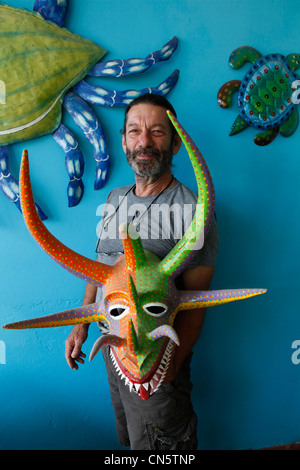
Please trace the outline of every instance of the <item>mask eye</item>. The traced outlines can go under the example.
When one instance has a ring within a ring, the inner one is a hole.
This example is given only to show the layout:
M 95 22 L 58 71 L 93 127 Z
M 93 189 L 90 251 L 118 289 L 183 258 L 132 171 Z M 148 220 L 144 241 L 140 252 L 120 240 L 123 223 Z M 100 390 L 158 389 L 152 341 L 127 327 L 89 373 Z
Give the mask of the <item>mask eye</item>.
M 166 305 L 162 303 L 157 302 L 155 303 L 150 303 L 143 306 L 144 311 L 150 315 L 152 316 L 159 317 L 166 313 L 168 309 Z
M 122 318 L 128 313 L 129 309 L 127 306 L 119 304 L 117 304 L 109 307 L 109 311 L 110 315 L 114 318 L 120 319 Z

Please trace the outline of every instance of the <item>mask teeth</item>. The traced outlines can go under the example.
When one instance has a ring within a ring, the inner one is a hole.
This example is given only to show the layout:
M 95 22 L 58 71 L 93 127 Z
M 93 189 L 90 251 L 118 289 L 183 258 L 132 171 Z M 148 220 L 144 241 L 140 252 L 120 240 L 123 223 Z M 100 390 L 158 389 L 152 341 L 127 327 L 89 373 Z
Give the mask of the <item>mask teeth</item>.
M 171 358 L 174 346 L 173 340 L 170 340 L 167 345 L 164 354 L 156 371 L 154 375 L 150 381 L 142 384 L 134 383 L 129 380 L 124 374 L 118 364 L 111 349 L 110 355 L 116 370 L 121 379 L 125 381 L 125 385 L 128 385 L 130 390 L 138 394 L 139 396 L 144 395 L 150 396 L 155 393 L 163 381 L 170 363 Z M 144 390 L 141 392 L 142 386 Z

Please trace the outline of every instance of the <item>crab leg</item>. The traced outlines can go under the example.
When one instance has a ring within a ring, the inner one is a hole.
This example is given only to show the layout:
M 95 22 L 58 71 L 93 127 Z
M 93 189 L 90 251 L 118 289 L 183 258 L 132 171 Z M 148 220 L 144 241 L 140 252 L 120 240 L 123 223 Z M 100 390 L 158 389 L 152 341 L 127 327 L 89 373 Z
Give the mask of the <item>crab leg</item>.
M 131 102 L 134 99 L 146 93 L 153 93 L 161 95 L 167 95 L 175 85 L 178 79 L 179 71 L 175 70 L 167 79 L 156 87 L 147 88 L 140 90 L 128 90 L 122 91 L 110 90 L 97 86 L 89 84 L 83 80 L 76 85 L 74 89 L 84 100 L 94 104 L 113 107 L 116 106 L 125 106 Z
M 176 49 L 178 45 L 178 39 L 175 35 L 169 42 L 165 44 L 161 50 L 153 52 L 144 58 L 133 58 L 126 60 L 111 60 L 107 62 L 99 62 L 93 67 L 89 73 L 89 75 L 100 77 L 99 76 L 121 77 L 144 72 L 157 62 L 168 60 Z
M 19 186 L 17 180 L 10 174 L 9 167 L 9 161 L 8 163 L 9 158 L 8 149 L 5 145 L 0 148 L 0 188 L 6 197 L 17 206 L 17 207 L 22 213 L 21 209 L 19 191 Z M 37 210 L 41 219 L 46 221 L 47 217 L 37 204 L 36 206 Z
M 77 142 L 73 134 L 65 125 L 61 124 L 56 131 L 52 134 L 55 140 L 63 149 L 65 153 L 65 164 L 70 180 L 67 190 L 68 199 L 70 207 L 76 206 L 81 200 L 84 192 L 84 186 L 81 178 L 84 171 L 84 159 Z
M 40 13 L 46 20 L 50 20 L 54 22 L 59 26 L 62 27 L 64 23 L 65 18 L 68 8 L 69 4 L 69 0 L 36 0 L 34 5 L 33 10 Z
M 0 148 L 0 187 L 5 196 L 12 202 L 15 203 L 19 210 L 21 211 L 19 196 L 19 189 L 17 180 L 11 175 L 9 171 L 8 160 L 8 151 L 6 146 Z
M 106 141 L 103 129 L 96 116 L 88 104 L 73 92 L 68 92 L 63 101 L 63 105 L 70 114 L 75 122 L 83 131 L 86 137 L 90 142 L 94 149 L 94 157 L 97 163 L 96 172 L 96 177 L 94 185 L 94 189 L 99 189 L 105 184 L 110 166 L 110 159 L 106 147 Z

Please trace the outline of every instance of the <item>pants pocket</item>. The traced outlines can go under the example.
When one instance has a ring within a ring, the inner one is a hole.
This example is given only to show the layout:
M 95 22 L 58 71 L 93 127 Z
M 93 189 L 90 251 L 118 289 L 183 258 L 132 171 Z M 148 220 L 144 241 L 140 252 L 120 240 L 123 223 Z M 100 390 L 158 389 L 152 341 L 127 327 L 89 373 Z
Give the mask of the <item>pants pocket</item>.
M 185 415 L 178 416 L 172 419 L 167 420 L 163 420 L 159 422 L 146 424 L 151 450 L 197 450 L 197 417 L 193 411 L 189 416 Z

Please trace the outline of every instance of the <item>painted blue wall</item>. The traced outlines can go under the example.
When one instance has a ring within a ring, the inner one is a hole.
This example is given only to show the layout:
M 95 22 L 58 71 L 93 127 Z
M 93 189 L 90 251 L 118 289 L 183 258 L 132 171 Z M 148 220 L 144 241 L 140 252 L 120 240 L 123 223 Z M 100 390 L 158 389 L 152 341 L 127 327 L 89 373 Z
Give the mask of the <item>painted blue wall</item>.
M 300 338 L 299 275 L 300 198 L 299 194 L 300 160 L 299 146 L 300 130 L 287 140 L 280 136 L 267 148 L 259 148 L 253 142 L 254 130 L 249 128 L 237 136 L 229 137 L 228 133 L 237 112 L 236 103 L 231 109 L 223 110 L 218 106 L 216 97 L 219 87 L 229 79 L 242 79 L 243 70 L 232 71 L 227 62 L 232 49 L 245 44 L 251 45 L 263 53 L 278 52 L 285 54 L 299 51 L 299 2 L 295 0 L 72 0 L 66 26 L 72 31 L 94 40 L 110 51 L 106 58 L 142 57 L 161 46 L 176 34 L 180 41 L 179 49 L 171 60 L 142 75 L 120 80 L 99 79 L 102 85 L 124 89 L 158 84 L 177 67 L 181 72 L 179 82 L 170 96 L 180 119 L 205 155 L 215 183 L 220 245 L 213 288 L 266 287 L 269 294 L 257 298 L 209 309 L 201 337 L 195 349 L 193 367 L 194 401 L 199 420 L 199 449 L 244 449 L 276 445 L 300 439 L 298 390 L 300 386 L 300 365 L 292 363 L 292 343 Z M 55 329 L 16 331 L 0 330 L 1 351 L 0 364 L 0 449 L 119 449 L 101 354 L 76 372 L 69 369 L 64 358 L 64 343 L 70 328 Z M 61 241 L 86 256 L 95 257 L 97 206 L 103 203 L 109 191 L 116 186 L 134 181 L 121 150 L 122 109 L 94 108 L 106 131 L 113 163 L 109 181 L 103 190 L 94 192 L 93 185 L 95 167 L 91 148 L 69 117 L 65 115 L 64 120 L 76 133 L 86 157 L 85 194 L 80 205 L 70 210 L 67 206 L 66 188 L 68 180 L 64 166 L 64 155 L 50 135 L 28 143 L 35 198 L 49 215 L 47 226 Z M 0 193 L 0 276 L 0 324 L 47 314 L 80 305 L 85 287 L 83 282 L 63 270 L 45 255 L 31 238 L 17 209 Z M 187 156 L 183 150 L 175 158 L 174 175 L 196 190 L 192 169 L 187 165 Z M 23 144 L 11 147 L 11 171 L 17 175 Z M 99 332 L 94 325 L 84 349 L 88 353 Z M 33 0 L 10 0 L 10 5 L 32 9 Z

